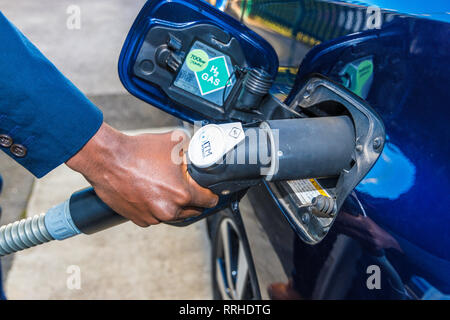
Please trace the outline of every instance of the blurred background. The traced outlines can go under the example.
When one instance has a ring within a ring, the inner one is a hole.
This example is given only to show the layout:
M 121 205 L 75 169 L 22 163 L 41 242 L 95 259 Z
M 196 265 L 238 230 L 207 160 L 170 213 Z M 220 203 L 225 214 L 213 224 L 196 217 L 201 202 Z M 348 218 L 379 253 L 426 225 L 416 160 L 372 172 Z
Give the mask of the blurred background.
M 211 299 L 209 276 L 209 247 L 204 224 L 198 223 L 186 228 L 159 226 L 141 229 L 130 222 L 102 233 L 88 237 L 83 235 L 61 242 L 52 242 L 2 259 L 4 283 L 7 297 L 11 299 Z M 0 0 L 0 10 L 12 22 L 39 48 L 49 60 L 103 111 L 105 121 L 114 127 L 132 134 L 144 132 L 165 131 L 181 125 L 179 121 L 128 94 L 120 82 L 117 71 L 117 63 L 122 45 L 135 18 L 146 0 L 40 0 Z M 62 166 L 38 180 L 6 155 L 0 155 L 0 173 L 3 178 L 4 185 L 0 200 L 2 211 L 1 224 L 6 224 L 16 220 L 42 212 L 68 198 L 71 193 L 87 185 L 83 177 Z M 80 271 L 81 288 L 72 288 L 69 284 L 74 269 Z M 79 28 L 67 25 L 74 10 L 80 10 Z

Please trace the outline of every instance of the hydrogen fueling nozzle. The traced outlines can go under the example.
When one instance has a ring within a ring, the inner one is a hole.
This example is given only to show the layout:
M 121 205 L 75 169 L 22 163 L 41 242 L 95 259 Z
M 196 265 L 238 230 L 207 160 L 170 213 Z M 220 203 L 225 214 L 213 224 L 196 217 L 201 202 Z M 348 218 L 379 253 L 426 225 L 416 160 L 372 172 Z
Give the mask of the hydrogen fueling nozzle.
M 306 118 L 275 120 L 264 121 L 258 125 L 243 126 L 240 122 L 221 124 L 212 124 L 204 126 L 196 132 L 191 140 L 188 151 L 188 157 L 190 161 L 188 168 L 190 175 L 202 186 L 210 189 L 215 193 L 224 195 L 244 189 L 264 179 L 269 181 L 338 176 L 342 170 L 350 166 L 355 145 L 355 132 L 352 121 L 346 116 Z
M 191 176 L 202 186 L 210 189 L 217 194 L 225 195 L 245 189 L 263 180 L 271 181 L 336 176 L 351 165 L 353 151 L 355 147 L 355 132 L 352 121 L 346 116 L 290 119 L 265 121 L 257 125 L 243 125 L 239 122 L 222 124 L 212 124 L 202 127 L 194 134 L 188 149 L 188 169 Z M 95 193 L 91 187 L 73 194 L 70 199 L 52 208 L 46 213 L 25 219 L 0 227 L 0 256 L 5 255 L 53 240 L 62 240 L 82 233 L 91 234 L 119 224 L 127 220 L 107 206 Z M 317 203 L 323 207 L 329 207 L 328 203 Z

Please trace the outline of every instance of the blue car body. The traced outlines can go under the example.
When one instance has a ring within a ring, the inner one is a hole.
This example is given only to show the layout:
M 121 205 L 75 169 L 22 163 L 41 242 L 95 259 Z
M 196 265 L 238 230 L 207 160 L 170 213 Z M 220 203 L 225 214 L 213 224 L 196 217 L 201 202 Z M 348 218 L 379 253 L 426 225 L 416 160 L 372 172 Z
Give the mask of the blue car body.
M 394 1 L 373 1 L 368 4 L 393 9 L 397 12 L 408 14 L 403 16 L 394 16 L 390 22 L 384 22 L 380 29 L 358 32 L 334 39 L 324 40 L 310 51 L 303 61 L 298 74 L 298 79 L 307 73 L 318 72 L 339 80 L 333 72 L 333 66 L 346 59 L 346 55 L 372 56 L 375 69 L 370 91 L 365 98 L 383 119 L 388 139 L 383 153 L 374 167 L 355 190 L 364 207 L 366 214 L 395 238 L 403 252 L 399 263 L 403 263 L 402 275 L 412 277 L 419 274 L 445 292 L 449 292 L 450 276 L 450 232 L 449 228 L 450 218 L 447 209 L 450 171 L 448 164 L 449 155 L 448 140 L 450 132 L 446 119 L 448 115 L 447 107 L 450 95 L 447 89 L 450 82 L 450 35 L 449 14 L 444 13 L 445 3 L 439 2 L 431 6 L 427 3 L 407 8 L 412 2 Z M 370 47 L 365 52 L 355 53 L 365 41 Z M 387 65 L 377 69 L 383 62 Z M 427 16 L 427 12 L 436 13 Z
M 450 43 L 450 7 L 446 1 L 389 1 L 263 0 L 213 1 L 209 4 L 198 1 L 158 1 L 148 1 L 133 26 L 124 46 L 119 64 L 119 73 L 126 88 L 136 96 L 184 120 L 210 122 L 214 120 L 176 103 L 157 88 L 129 75 L 128 71 L 137 53 L 126 48 L 140 45 L 147 30 L 156 25 L 172 23 L 173 28 L 208 21 L 238 38 L 251 63 L 263 66 L 277 78 L 271 92 L 289 105 L 311 74 L 320 74 L 346 87 L 364 99 L 379 113 L 385 125 L 387 138 L 383 152 L 373 168 L 347 200 L 330 234 L 319 244 L 312 246 L 302 243 L 284 219 L 285 209 L 268 183 L 251 189 L 247 192 L 249 205 L 234 211 L 240 235 L 248 249 L 250 277 L 251 298 L 269 298 L 266 288 L 272 283 L 293 278 L 295 289 L 303 298 L 356 299 L 445 299 L 450 291 L 450 268 L 449 159 Z M 381 288 L 369 288 L 366 283 L 371 265 L 381 266 L 383 280 Z M 209 218 L 212 234 L 220 217 Z M 221 13 L 210 5 L 215 5 L 226 14 Z M 270 264 L 267 259 L 278 260 Z

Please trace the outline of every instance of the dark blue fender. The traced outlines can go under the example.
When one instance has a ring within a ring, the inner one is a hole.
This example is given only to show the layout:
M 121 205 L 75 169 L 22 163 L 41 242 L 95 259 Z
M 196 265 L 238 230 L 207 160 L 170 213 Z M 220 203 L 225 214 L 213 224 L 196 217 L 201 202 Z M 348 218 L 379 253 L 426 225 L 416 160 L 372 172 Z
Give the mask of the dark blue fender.
M 388 138 L 382 155 L 371 171 L 356 189 L 358 197 L 363 205 L 368 216 L 392 235 L 400 245 L 402 253 L 392 257 L 406 282 L 412 275 L 420 275 L 445 292 L 450 292 L 450 217 L 448 213 L 450 182 L 450 170 L 448 164 L 450 156 L 448 141 L 450 134 L 448 102 L 450 98 L 448 87 L 450 80 L 450 23 L 409 17 L 397 17 L 378 30 L 365 31 L 324 42 L 310 50 L 301 65 L 292 93 L 302 86 L 303 80 L 311 73 L 320 73 L 340 82 L 338 71 L 348 62 L 360 57 L 371 56 L 374 64 L 373 81 L 366 100 L 381 116 L 385 124 Z

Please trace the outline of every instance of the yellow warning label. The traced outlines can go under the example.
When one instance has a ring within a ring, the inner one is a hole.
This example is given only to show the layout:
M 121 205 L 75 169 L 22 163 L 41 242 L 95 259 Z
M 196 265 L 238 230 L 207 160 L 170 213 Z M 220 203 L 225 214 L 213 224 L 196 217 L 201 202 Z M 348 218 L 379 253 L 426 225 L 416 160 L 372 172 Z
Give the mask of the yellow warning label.
M 304 204 L 311 203 L 312 199 L 318 196 L 318 195 L 322 195 L 327 197 L 331 197 L 328 192 L 324 189 L 322 187 L 316 179 L 303 179 L 299 180 L 291 180 L 287 181 L 290 187 L 295 193 L 303 205 Z
M 313 179 L 309 179 L 309 180 L 314 186 L 319 193 L 324 196 L 329 197 L 330 197 L 329 195 L 321 186 L 317 181 L 318 180 Z

